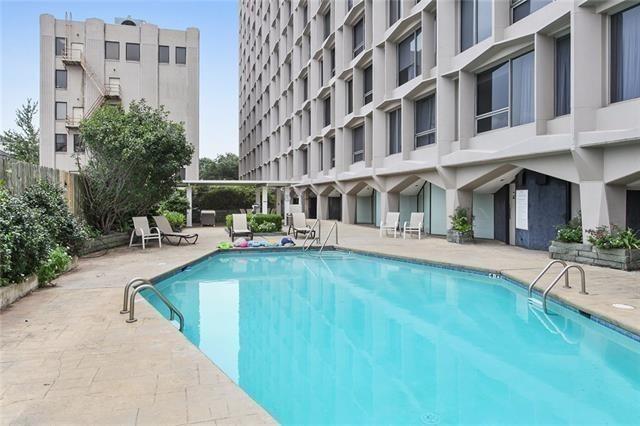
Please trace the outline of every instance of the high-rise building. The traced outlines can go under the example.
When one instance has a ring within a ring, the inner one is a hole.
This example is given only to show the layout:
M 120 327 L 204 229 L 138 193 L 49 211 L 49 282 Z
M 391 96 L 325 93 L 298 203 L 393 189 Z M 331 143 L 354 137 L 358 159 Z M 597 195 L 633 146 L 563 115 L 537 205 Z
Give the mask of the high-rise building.
M 240 8 L 240 175 L 243 179 L 290 180 L 309 217 L 334 218 L 349 223 L 379 224 L 388 211 L 400 211 L 402 224 L 414 210 L 425 212 L 424 226 L 427 233 L 445 235 L 455 208 L 464 207 L 473 213 L 475 236 L 542 250 L 555 235 L 555 227 L 581 212 L 584 229 L 613 224 L 640 229 L 640 4 L 622 1 L 444 0 L 262 1 L 242 0 Z
M 165 106 L 171 120 L 184 122 L 187 140 L 195 147 L 192 163 L 182 172 L 187 179 L 198 179 L 199 117 L 199 29 L 189 28 L 185 31 L 162 29 L 146 22 L 129 18 L 116 18 L 115 24 L 107 24 L 97 18 L 80 22 L 69 19 L 59 20 L 44 13 L 40 18 L 40 159 L 41 165 L 72 171 L 77 169 L 76 156 L 84 157 L 84 149 L 79 131 L 79 122 L 105 103 L 122 103 L 124 107 L 133 100 L 145 99 L 148 104 L 154 107 Z

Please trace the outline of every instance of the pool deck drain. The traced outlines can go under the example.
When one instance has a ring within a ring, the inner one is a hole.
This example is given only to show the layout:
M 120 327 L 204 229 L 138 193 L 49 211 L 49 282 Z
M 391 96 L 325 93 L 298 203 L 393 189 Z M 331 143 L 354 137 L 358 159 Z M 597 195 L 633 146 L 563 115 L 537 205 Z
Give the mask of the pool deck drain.
M 119 315 L 123 286 L 133 276 L 158 276 L 213 251 L 219 241 L 229 241 L 222 228 L 199 228 L 200 238 L 197 245 L 141 249 L 118 248 L 101 257 L 81 259 L 77 269 L 59 278 L 56 287 L 37 291 L 0 313 L 0 424 L 242 424 L 275 423 L 270 416 L 142 298 L 136 306 L 137 323 L 126 324 L 124 315 Z M 348 248 L 495 271 L 524 282 L 531 281 L 549 260 L 546 254 L 491 242 L 481 242 L 470 246 L 450 244 L 440 238 L 426 238 L 420 241 L 379 237 L 376 228 L 340 224 L 340 246 Z M 640 306 L 640 272 L 627 272 L 586 266 L 588 296 L 579 295 L 576 288 L 568 289 L 557 286 L 552 293 L 572 305 L 640 334 L 640 309 L 626 310 L 612 306 L 621 303 Z

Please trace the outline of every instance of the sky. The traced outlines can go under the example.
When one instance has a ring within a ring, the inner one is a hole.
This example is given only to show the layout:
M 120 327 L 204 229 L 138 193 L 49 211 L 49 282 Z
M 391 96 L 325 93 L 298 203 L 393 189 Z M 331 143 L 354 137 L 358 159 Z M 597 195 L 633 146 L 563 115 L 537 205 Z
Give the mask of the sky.
M 218 154 L 238 151 L 238 3 L 234 0 L 202 0 L 196 1 L 166 0 L 113 0 L 109 1 L 95 0 L 64 1 L 60 0 L 38 1 L 0 0 L 0 90 L 1 130 L 15 129 L 15 111 L 28 97 L 38 101 L 39 93 L 39 14 L 48 13 L 63 20 L 66 12 L 71 12 L 74 20 L 84 20 L 88 18 L 98 18 L 112 24 L 115 17 L 133 17 L 166 28 L 183 30 L 189 27 L 197 27 L 200 31 L 200 157 L 214 157 Z

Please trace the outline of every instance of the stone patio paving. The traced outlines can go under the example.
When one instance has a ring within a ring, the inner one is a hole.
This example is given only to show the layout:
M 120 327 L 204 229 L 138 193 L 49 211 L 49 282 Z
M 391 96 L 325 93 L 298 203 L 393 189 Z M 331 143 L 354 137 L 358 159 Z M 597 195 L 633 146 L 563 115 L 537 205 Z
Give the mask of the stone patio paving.
M 120 314 L 123 285 L 134 276 L 154 277 L 213 251 L 218 242 L 229 240 L 222 228 L 199 228 L 200 240 L 196 246 L 154 246 L 146 250 L 123 248 L 112 250 L 105 256 L 81 259 L 77 268 L 58 279 L 56 287 L 37 291 L 0 313 L 0 421 L 4 424 L 241 424 L 274 423 L 273 419 L 210 361 L 175 328 L 142 299 L 136 306 L 138 322 L 128 325 Z M 340 225 L 340 245 L 344 247 L 460 265 L 499 272 L 525 282 L 531 281 L 549 260 L 546 253 L 526 250 L 493 242 L 482 242 L 469 246 L 449 244 L 444 239 L 431 237 L 419 241 L 378 237 L 377 229 L 362 226 Z M 554 294 L 587 312 L 599 315 L 640 333 L 640 274 L 586 266 L 588 296 L 579 295 L 577 288 L 563 289 L 559 284 Z M 613 308 L 612 303 L 626 303 L 637 309 L 627 311 Z

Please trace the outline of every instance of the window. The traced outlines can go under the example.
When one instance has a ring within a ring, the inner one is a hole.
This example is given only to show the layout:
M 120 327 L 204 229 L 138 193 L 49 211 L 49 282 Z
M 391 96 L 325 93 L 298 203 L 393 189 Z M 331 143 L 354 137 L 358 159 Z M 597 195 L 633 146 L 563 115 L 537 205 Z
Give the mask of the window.
M 483 132 L 509 126 L 510 121 L 512 126 L 533 122 L 534 117 L 534 81 L 534 51 L 530 52 L 477 75 L 476 124 L 477 133 Z
M 55 87 L 57 88 L 66 89 L 67 87 L 67 71 L 65 70 L 56 70 L 55 73 Z
M 364 160 L 364 124 L 352 130 L 352 137 L 353 163 L 359 162 Z
M 319 61 L 319 77 L 320 81 L 319 81 L 321 88 L 324 84 L 324 63 L 322 59 L 320 60 Z
M 331 97 L 329 96 L 328 98 L 324 99 L 323 103 L 324 115 L 324 126 L 329 126 L 331 123 Z
M 335 48 L 332 48 L 330 52 L 330 68 L 331 66 L 330 75 L 331 77 L 335 76 Z
M 570 44 L 570 35 L 556 39 L 555 48 L 555 116 L 561 116 L 570 113 L 571 109 L 570 103 L 571 93 L 571 83 L 570 79 L 571 71 Z
M 139 61 L 140 59 L 140 45 L 136 43 L 126 43 L 126 60 L 129 61 Z
M 398 48 L 398 85 L 401 85 L 421 74 L 421 56 L 422 44 L 421 29 L 418 29 L 417 31 L 411 34 L 399 43 Z
M 65 120 L 67 115 L 67 103 L 65 102 L 56 102 L 55 105 L 55 119 L 58 120 Z
M 389 26 L 393 25 L 394 23 L 400 19 L 401 13 L 401 0 L 390 0 L 389 3 Z
M 640 4 L 611 16 L 611 103 L 640 97 Z
M 431 95 L 427 97 L 416 101 L 415 108 L 415 146 L 416 148 L 436 143 L 435 142 L 435 95 Z
M 309 77 L 305 76 L 302 81 L 303 87 L 303 101 L 306 101 L 308 98 L 308 78 Z
M 324 170 L 324 145 L 325 144 L 321 143 L 319 145 L 319 170 Z
M 308 20 L 308 11 L 306 3 L 302 8 L 303 26 L 304 26 L 307 24 Z
M 326 14 L 325 14 L 323 18 L 324 30 L 324 38 L 325 40 L 330 36 L 331 32 L 331 14 L 329 9 Z
M 164 46 L 160 45 L 159 47 L 158 54 L 158 62 L 161 63 L 169 63 L 170 61 L 170 51 L 169 46 Z
M 308 156 L 307 147 L 305 146 L 301 148 L 301 159 L 302 171 L 302 175 L 306 175 L 308 172 Z
M 397 109 L 388 113 L 389 144 L 389 155 L 395 154 L 401 152 L 401 109 Z
M 335 137 L 331 137 L 330 140 L 330 167 L 333 168 L 335 167 Z
M 56 37 L 55 40 L 55 55 L 58 56 L 62 56 L 65 54 L 66 46 L 66 38 L 62 37 Z
M 364 105 L 370 103 L 373 99 L 373 90 L 372 71 L 372 67 L 370 64 L 364 71 Z
M 82 136 L 79 134 L 75 134 L 73 135 L 74 143 L 74 152 L 78 153 L 82 153 L 86 150 L 85 149 L 82 139 Z
M 351 79 L 346 82 L 347 100 L 347 114 L 349 114 L 353 112 L 353 80 Z
M 291 62 L 286 62 L 287 75 L 289 83 L 291 80 L 292 82 L 292 67 Z
M 120 60 L 119 42 L 109 41 L 105 41 L 105 59 L 112 60 Z
M 292 144 L 292 129 L 291 125 L 287 125 L 286 128 L 287 126 L 288 145 L 289 146 L 293 145 Z
M 463 51 L 490 36 L 492 31 L 492 0 L 460 0 L 460 32 L 461 45 L 460 50 Z
M 514 23 L 522 19 L 527 16 L 546 5 L 550 3 L 553 0 L 511 0 L 512 16 L 512 22 Z
M 361 18 L 353 27 L 353 56 L 354 58 L 360 53 L 364 50 L 364 18 Z
M 175 60 L 176 64 L 186 64 L 186 47 L 176 47 L 175 53 L 176 55 Z
M 306 128 L 306 133 L 307 137 L 311 135 L 311 115 L 309 110 L 305 110 Z
M 55 134 L 55 151 L 58 152 L 67 152 L 67 135 L 65 134 Z
M 347 0 L 347 11 L 351 10 L 351 9 L 353 6 L 353 0 Z

